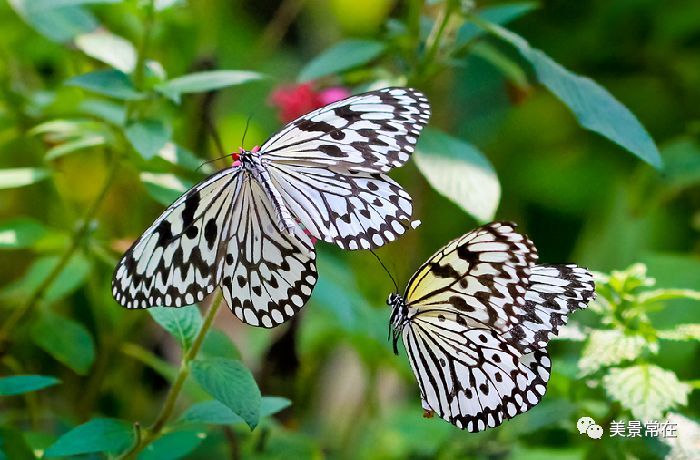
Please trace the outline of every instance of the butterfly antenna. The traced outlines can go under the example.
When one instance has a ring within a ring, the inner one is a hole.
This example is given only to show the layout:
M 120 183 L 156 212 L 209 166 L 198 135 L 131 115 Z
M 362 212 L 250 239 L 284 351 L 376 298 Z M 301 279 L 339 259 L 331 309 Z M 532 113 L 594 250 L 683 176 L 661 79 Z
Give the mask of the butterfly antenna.
M 387 273 L 395 287 L 395 290 L 398 294 L 399 290 L 399 289 L 395 279 L 392 275 L 391 273 L 379 257 L 374 251 L 370 249 L 370 251 L 374 257 L 375 257 L 386 273 Z
M 248 117 L 246 123 L 244 131 L 241 142 L 241 146 L 243 146 L 245 142 L 245 138 L 248 131 L 249 125 L 251 120 L 253 116 L 253 113 L 251 113 Z
M 198 171 L 207 164 L 212 163 L 219 160 L 224 159 L 231 156 L 231 154 L 226 154 L 226 155 L 216 158 L 210 160 L 206 160 L 202 162 L 202 164 L 195 169 L 195 172 Z

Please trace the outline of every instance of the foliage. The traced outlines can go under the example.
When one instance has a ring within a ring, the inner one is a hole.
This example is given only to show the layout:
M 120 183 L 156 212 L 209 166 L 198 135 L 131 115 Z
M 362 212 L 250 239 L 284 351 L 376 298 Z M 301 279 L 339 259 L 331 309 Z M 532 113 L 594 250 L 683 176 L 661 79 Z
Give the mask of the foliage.
M 700 10 L 689 0 L 673 7 L 645 1 L 502 3 L 449 0 L 359 0 L 256 2 L 145 0 L 10 0 L 0 3 L 4 39 L 0 47 L 0 247 L 0 275 L 0 459 L 74 456 L 137 458 L 395 458 L 418 457 L 451 458 L 654 458 L 691 453 L 699 428 L 697 357 L 700 328 L 699 196 L 700 172 L 697 107 L 700 100 L 697 30 Z M 110 297 L 110 277 L 118 258 L 161 211 L 191 185 L 231 161 L 221 157 L 241 144 L 258 145 L 291 114 L 324 105 L 326 97 L 391 85 L 414 85 L 430 97 L 433 114 L 409 165 L 391 174 L 410 192 L 423 226 L 378 252 L 402 281 L 435 249 L 477 224 L 497 217 L 518 221 L 540 248 L 540 261 L 572 261 L 599 270 L 596 302 L 585 312 L 577 312 L 552 347 L 553 375 L 544 402 L 495 430 L 469 435 L 440 420 L 422 418 L 418 393 L 405 356 L 395 357 L 386 339 L 388 315 L 383 302 L 391 287 L 370 254 L 346 253 L 319 243 L 319 282 L 301 318 L 270 332 L 243 326 L 225 312 L 215 321 L 221 299 L 182 309 L 122 310 Z M 578 435 L 576 419 L 588 415 L 603 423 L 624 419 L 665 419 L 679 421 L 679 439 L 610 438 L 594 441 Z

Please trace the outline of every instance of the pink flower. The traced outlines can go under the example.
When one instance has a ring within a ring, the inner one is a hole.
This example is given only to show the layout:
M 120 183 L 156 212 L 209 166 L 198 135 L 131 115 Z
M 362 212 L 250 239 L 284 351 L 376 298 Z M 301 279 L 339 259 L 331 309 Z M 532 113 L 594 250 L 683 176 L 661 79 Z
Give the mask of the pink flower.
M 279 117 L 282 122 L 287 123 L 311 111 L 350 96 L 350 91 L 342 87 L 333 87 L 318 91 L 314 90 L 311 83 L 303 83 L 294 85 L 282 86 L 273 91 L 270 97 L 270 103 L 279 109 Z

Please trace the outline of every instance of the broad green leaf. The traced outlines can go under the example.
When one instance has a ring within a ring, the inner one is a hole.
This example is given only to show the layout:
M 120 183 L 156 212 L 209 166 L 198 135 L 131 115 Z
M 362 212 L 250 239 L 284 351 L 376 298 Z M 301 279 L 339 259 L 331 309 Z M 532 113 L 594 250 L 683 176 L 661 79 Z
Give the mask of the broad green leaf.
M 595 330 L 590 333 L 589 338 L 583 350 L 581 359 L 579 361 L 578 365 L 582 375 L 588 375 L 594 373 L 602 368 L 615 365 L 627 360 L 633 360 L 643 352 L 647 345 L 645 339 L 639 336 L 626 336 L 621 332 L 617 330 Z
M 154 320 L 178 340 L 178 341 L 183 348 L 188 349 L 199 331 L 203 322 L 201 313 L 199 309 L 195 304 L 191 306 L 176 308 L 168 308 L 164 307 L 158 308 L 152 308 L 148 310 Z
M 657 331 L 657 337 L 665 339 L 682 341 L 689 340 L 700 340 L 700 324 L 682 324 L 671 330 L 661 330 Z
M 193 185 L 193 184 L 178 177 L 173 174 L 161 174 L 144 172 L 140 174 L 140 178 L 150 196 L 160 203 L 167 206 L 171 204 Z
M 72 369 L 78 374 L 83 375 L 87 374 L 93 363 L 95 355 L 93 339 L 85 326 L 73 320 L 56 314 L 50 311 L 44 311 L 31 326 L 31 335 L 33 340 L 37 345 L 56 359 Z
M 521 3 L 511 3 L 499 5 L 489 6 L 481 8 L 474 13 L 479 19 L 500 25 L 504 25 L 521 17 L 537 8 L 537 3 L 531 2 L 523 2 Z M 455 41 L 455 46 L 461 46 L 484 34 L 484 30 L 472 22 L 468 21 L 458 29 Z
M 86 54 L 125 73 L 130 73 L 134 70 L 137 58 L 135 47 L 129 41 L 106 30 L 102 29 L 97 31 L 81 34 L 75 38 L 75 45 Z
M 106 100 L 89 99 L 81 102 L 77 109 L 82 113 L 94 116 L 105 121 L 117 126 L 123 126 L 126 121 L 126 112 L 123 106 L 112 101 Z
M 129 423 L 120 420 L 104 418 L 96 418 L 76 427 L 64 434 L 52 445 L 45 452 L 44 457 L 59 457 L 102 452 L 117 453 L 129 447 L 133 442 L 133 428 Z
M 48 161 L 52 161 L 65 155 L 89 148 L 103 146 L 106 144 L 106 138 L 100 135 L 93 135 L 84 137 L 58 145 L 48 150 L 44 158 Z
M 24 433 L 14 428 L 6 427 L 0 427 L 0 460 L 35 460 L 36 458 L 33 452 L 27 443 L 24 437 Z
M 71 293 L 81 286 L 85 281 L 90 271 L 90 264 L 87 259 L 80 255 L 74 255 L 56 278 L 47 289 L 43 299 L 48 302 L 53 302 Z M 59 261 L 59 256 L 44 256 L 34 261 L 23 277 L 13 284 L 8 286 L 3 290 L 3 294 L 10 297 L 26 297 L 34 293 L 49 275 Z
M 130 124 L 126 127 L 125 132 L 126 136 L 136 151 L 145 159 L 149 159 L 156 155 L 166 144 L 171 139 L 167 127 L 163 122 L 156 120 L 142 120 Z
M 123 100 L 136 100 L 141 99 L 145 96 L 138 92 L 134 86 L 131 80 L 123 71 L 113 69 L 107 70 L 100 70 L 87 73 L 71 78 L 65 82 L 66 85 L 79 87 L 91 92 Z
M 224 332 L 218 329 L 210 329 L 204 340 L 200 351 L 199 356 L 203 358 L 214 357 L 219 357 L 237 360 L 241 358 L 240 352 L 229 336 Z
M 36 242 L 46 235 L 47 230 L 40 222 L 27 218 L 17 218 L 0 223 L 0 249 L 19 249 L 31 247 Z
M 242 418 L 251 429 L 256 427 L 260 417 L 261 395 L 256 383 L 250 371 L 239 361 L 220 358 L 211 358 L 204 360 L 197 360 L 192 363 L 192 374 L 198 383 L 210 394 Z
M 382 42 L 367 40 L 347 40 L 336 44 L 323 52 L 306 65 L 301 71 L 298 77 L 298 81 L 303 82 L 320 78 L 326 76 L 340 73 L 367 63 L 379 57 L 386 50 L 386 45 Z
M 417 167 L 435 190 L 455 203 L 479 221 L 484 222 L 491 220 L 497 209 L 500 197 L 500 185 L 493 168 L 487 159 L 472 145 L 434 129 L 425 129 L 420 137 L 414 156 Z
M 186 457 L 190 454 L 206 439 L 207 435 L 206 430 L 187 427 L 171 431 L 160 437 L 145 448 L 138 456 L 138 460 L 158 460 L 165 459 L 174 460 Z
M 499 50 L 498 48 L 487 42 L 480 42 L 471 48 L 471 55 L 479 57 L 488 62 L 496 68 L 510 81 L 519 87 L 524 88 L 528 88 L 528 78 L 525 71 L 514 61 L 508 56 Z
M 250 71 L 226 70 L 215 70 L 194 73 L 175 78 L 156 86 L 158 91 L 178 102 L 182 94 L 191 93 L 200 93 L 231 86 L 238 85 L 265 78 L 262 74 Z
M 663 163 L 656 144 L 635 116 L 606 90 L 591 79 L 577 75 L 561 66 L 540 50 L 533 48 L 520 36 L 493 24 L 489 24 L 489 30 L 515 47 L 519 52 L 533 67 L 539 81 L 557 96 L 574 114 L 581 126 L 598 133 L 616 143 L 657 169 L 662 169 Z
M 38 182 L 48 177 L 48 170 L 41 168 L 24 167 L 26 168 L 18 168 L 0 169 L 0 189 L 8 189 L 21 187 Z
M 73 39 L 77 35 L 95 30 L 98 26 L 98 22 L 90 12 L 78 6 L 66 6 L 50 8 L 43 8 L 49 0 L 9 0 L 10 5 L 17 13 L 21 17 L 38 32 L 54 42 L 67 42 Z
M 175 164 L 189 170 L 197 170 L 198 168 L 205 173 L 210 173 L 214 171 L 209 164 L 205 164 L 203 159 L 201 159 L 190 151 L 172 142 L 167 142 L 164 147 L 159 150 L 156 156 L 173 164 Z
M 60 380 L 52 376 L 34 375 L 13 375 L 15 376 L 1 377 L 0 380 L 0 396 L 6 396 L 15 395 L 38 390 L 52 386 L 60 383 Z
M 236 423 L 244 423 L 243 419 L 224 404 L 216 400 L 211 400 L 198 403 L 191 406 L 180 418 L 180 422 L 193 423 L 200 423 L 218 425 L 228 425 Z M 274 414 L 290 406 L 291 402 L 287 398 L 263 396 L 261 400 L 260 411 L 260 419 Z
M 700 183 L 700 144 L 693 139 L 689 138 L 682 138 L 662 147 L 662 154 L 665 166 L 663 180 L 667 185 L 676 189 L 682 189 L 694 186 Z
M 603 379 L 603 383 L 609 396 L 613 399 L 619 401 L 626 409 L 630 410 L 634 418 L 640 420 L 658 420 L 663 418 L 668 410 L 678 406 L 686 406 L 687 398 L 691 390 L 691 386 L 678 380 L 673 372 L 651 365 L 640 365 L 626 368 L 612 368 Z

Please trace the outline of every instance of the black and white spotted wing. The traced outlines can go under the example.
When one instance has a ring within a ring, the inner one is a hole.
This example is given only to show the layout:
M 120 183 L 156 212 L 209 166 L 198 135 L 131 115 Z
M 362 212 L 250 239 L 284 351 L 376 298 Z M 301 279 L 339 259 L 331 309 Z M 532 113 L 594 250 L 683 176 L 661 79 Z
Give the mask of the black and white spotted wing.
M 295 120 L 257 150 L 240 152 L 240 164 L 215 174 L 194 187 L 168 208 L 126 253 L 116 268 L 113 280 L 113 295 L 118 302 L 129 309 L 159 306 L 178 307 L 200 301 L 220 284 L 230 308 L 242 320 L 253 325 L 272 327 L 288 319 L 305 304 L 316 281 L 315 256 L 311 237 L 349 249 L 365 249 L 377 247 L 395 239 L 413 225 L 411 199 L 404 189 L 382 173 L 405 162 L 413 151 L 420 131 L 429 118 L 429 106 L 423 94 L 409 88 L 386 88 L 339 101 Z
M 415 148 L 420 132 L 430 118 L 430 105 L 423 94 L 411 88 L 391 87 L 356 95 L 328 105 L 301 117 L 288 125 L 264 144 L 261 149 L 271 161 L 283 165 L 334 167 L 338 171 L 359 171 L 371 173 L 386 172 L 405 163 Z
M 280 190 L 286 206 L 291 209 L 311 235 L 320 240 L 336 244 L 344 249 L 370 249 L 389 243 L 419 222 L 411 222 L 412 204 L 410 196 L 384 173 L 405 163 L 413 152 L 421 130 L 429 119 L 430 109 L 426 98 L 419 92 L 409 88 L 387 88 L 351 97 L 331 104 L 308 114 L 291 123 L 261 147 L 275 186 Z
M 226 169 L 211 176 L 195 186 L 166 209 L 122 257 L 115 270 L 112 283 L 113 296 L 123 306 L 129 308 L 144 308 L 158 306 L 180 307 L 200 301 L 214 290 L 220 281 L 231 234 L 231 216 L 234 202 L 243 185 L 243 173 L 241 169 Z
M 254 326 L 273 327 L 285 321 L 305 304 L 316 281 L 315 252 L 308 236 L 296 229 L 293 234 L 282 231 L 273 217 L 272 206 L 260 186 L 244 169 L 232 168 L 215 174 L 190 190 L 165 211 L 122 258 L 115 270 L 112 286 L 114 298 L 126 308 L 143 308 L 160 306 L 179 307 L 200 301 L 220 284 L 231 311 L 243 321 Z
M 498 426 L 505 420 L 530 409 L 540 401 L 545 392 L 549 378 L 550 362 L 545 350 L 540 350 L 524 355 L 516 348 L 509 344 L 492 329 L 473 329 L 455 320 L 455 314 L 441 318 L 417 314 L 403 330 L 403 339 L 410 363 L 419 385 L 423 409 L 436 414 L 460 428 L 475 432 Z
M 566 322 L 567 315 L 576 308 L 584 308 L 593 295 L 594 287 L 590 273 L 574 265 L 537 265 L 537 252 L 530 239 L 515 232 L 515 224 L 496 222 L 474 230 L 449 243 L 429 259 L 412 277 L 403 296 L 392 294 L 387 302 L 392 306 L 391 325 L 394 331 L 394 347 L 401 336 L 419 386 L 424 410 L 435 413 L 464 430 L 479 431 L 496 426 L 536 405 L 545 393 L 551 365 L 545 347 L 550 338 L 558 332 L 558 326 Z
M 518 322 L 518 316 L 525 314 L 525 296 L 531 269 L 537 261 L 537 250 L 526 236 L 515 232 L 516 225 L 509 222 L 494 222 L 457 238 L 435 253 L 410 279 L 406 293 L 406 302 L 426 315 L 438 315 L 446 311 L 460 313 L 459 320 L 474 328 L 484 327 L 501 331 L 506 331 Z
M 231 238 L 228 247 L 221 283 L 224 297 L 235 315 L 247 323 L 255 326 L 272 327 L 284 322 L 296 313 L 308 300 L 317 279 L 315 263 L 315 251 L 310 238 L 297 227 L 290 230 L 293 234 L 283 231 L 275 219 L 275 213 L 261 186 L 248 176 L 246 185 L 240 190 L 233 207 Z

